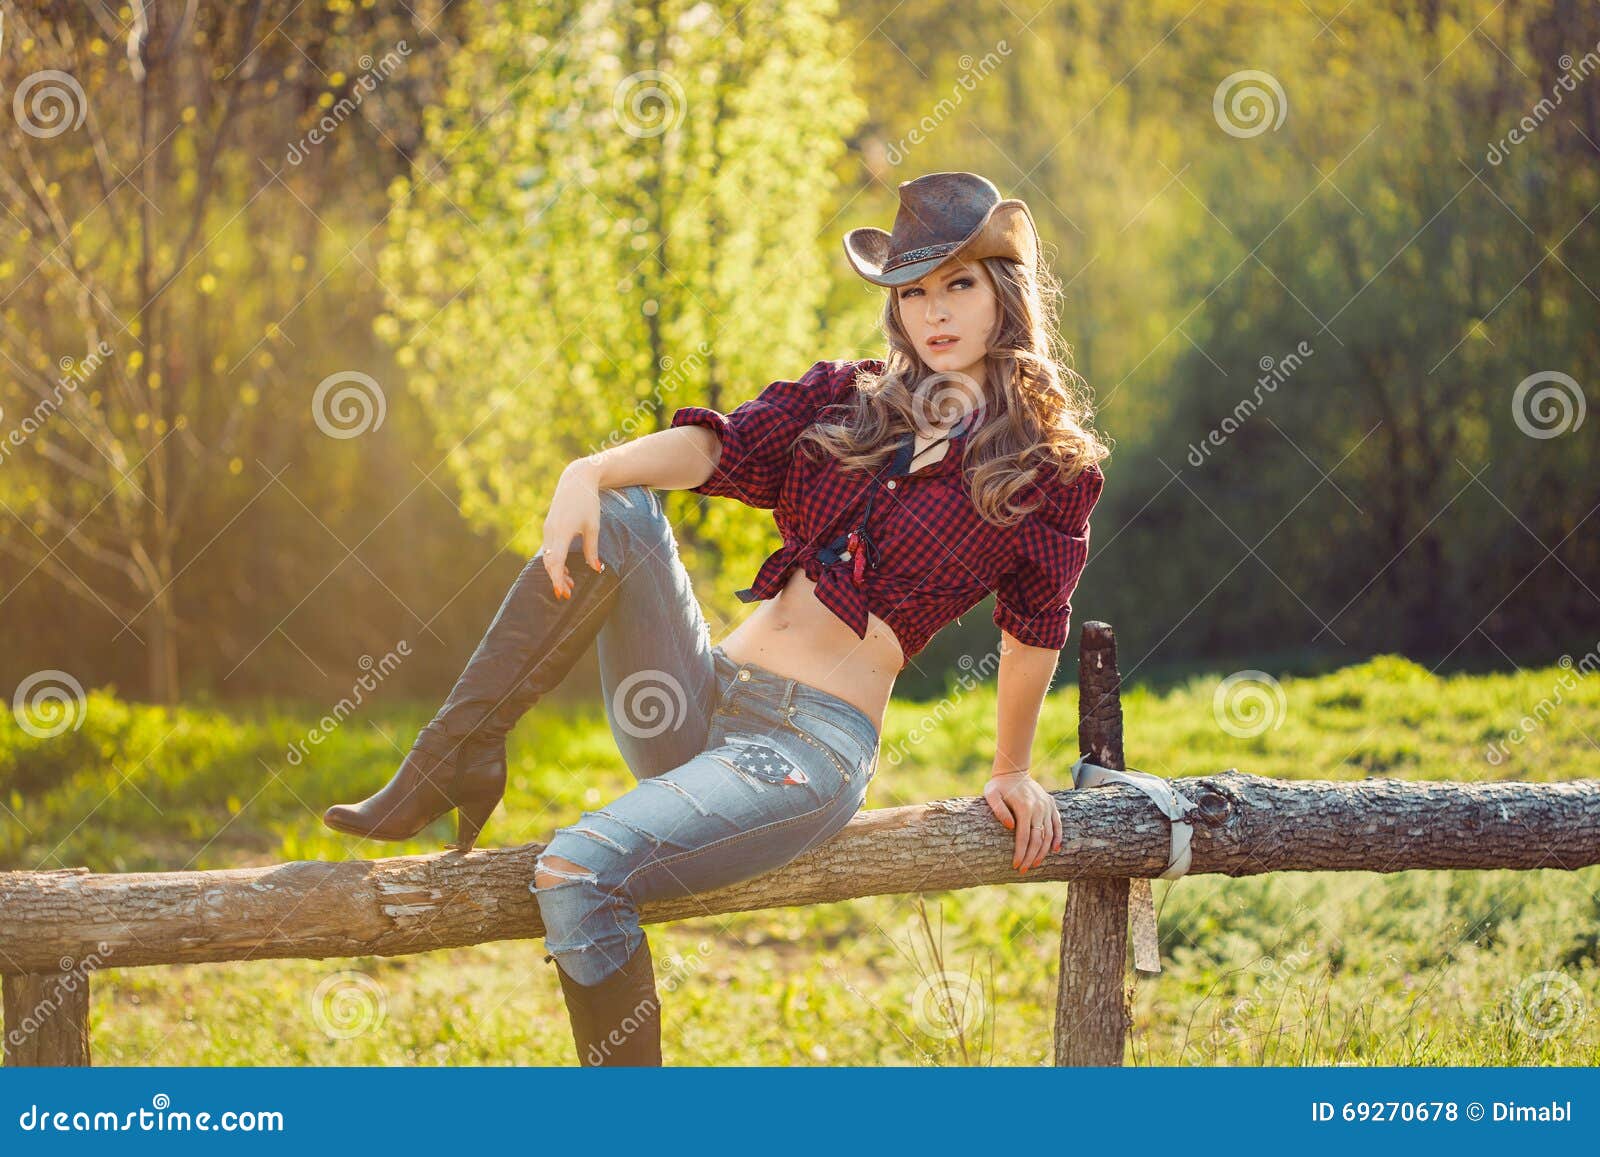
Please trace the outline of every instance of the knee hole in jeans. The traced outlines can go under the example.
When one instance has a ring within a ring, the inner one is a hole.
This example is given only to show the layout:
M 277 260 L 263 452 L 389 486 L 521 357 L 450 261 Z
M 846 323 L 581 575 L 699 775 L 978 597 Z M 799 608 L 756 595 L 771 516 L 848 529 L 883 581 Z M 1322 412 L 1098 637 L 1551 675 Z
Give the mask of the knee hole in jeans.
M 569 883 L 594 882 L 598 879 L 596 873 L 560 856 L 544 854 L 536 861 L 535 888 L 550 888 Z

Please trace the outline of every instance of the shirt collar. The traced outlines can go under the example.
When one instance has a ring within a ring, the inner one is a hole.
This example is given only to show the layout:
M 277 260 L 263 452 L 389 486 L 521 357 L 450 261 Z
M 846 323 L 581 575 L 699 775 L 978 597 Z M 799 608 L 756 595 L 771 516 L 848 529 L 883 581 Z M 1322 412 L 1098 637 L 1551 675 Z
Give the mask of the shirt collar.
M 949 446 L 945 454 L 935 462 L 924 464 L 912 473 L 915 477 L 932 476 L 952 472 L 961 468 L 965 444 L 974 427 L 973 418 L 977 411 L 971 411 L 961 418 L 949 440 Z M 887 477 L 894 478 L 906 477 L 915 446 L 915 431 L 907 431 L 903 436 Z

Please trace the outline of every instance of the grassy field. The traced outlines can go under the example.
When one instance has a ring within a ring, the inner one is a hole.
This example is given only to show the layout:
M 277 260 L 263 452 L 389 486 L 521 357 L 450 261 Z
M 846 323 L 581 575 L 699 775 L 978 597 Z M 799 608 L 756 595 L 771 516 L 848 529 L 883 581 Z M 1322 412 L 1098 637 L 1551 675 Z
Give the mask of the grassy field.
M 1129 1064 L 1600 1065 L 1600 867 L 1578 871 L 1285 874 L 1241 879 L 1206 876 L 1156 883 L 1164 972 L 1133 986 L 1134 1031 Z M 664 1048 L 667 1064 L 1042 1064 L 1050 1059 L 1058 926 L 1067 884 L 1029 883 L 679 922 L 650 929 L 664 996 Z M 285 754 L 317 724 L 316 710 L 261 703 L 253 709 L 163 711 L 92 694 L 79 729 L 37 740 L 8 725 L 0 742 L 0 868 L 86 867 L 104 872 L 217 867 L 437 851 L 453 829 L 443 820 L 410 844 L 372 844 L 326 831 L 318 817 L 327 802 L 357 799 L 383 784 L 433 705 L 350 718 L 296 766 Z M 143 968 L 98 973 L 93 988 L 91 1037 L 97 1065 L 570 1064 L 575 1060 L 553 967 L 533 939 L 405 957 Z M 1130 765 L 1167 776 L 1198 775 L 1230 767 L 1267 777 L 1558 781 L 1600 775 L 1600 681 L 1559 667 L 1507 674 L 1443 676 L 1387 655 L 1319 677 L 1283 679 L 1277 726 L 1243 739 L 1219 725 L 1213 698 L 1222 676 L 1195 677 L 1160 694 L 1135 685 L 1124 696 Z M 485 832 L 486 847 L 537 841 L 631 785 L 598 708 L 531 713 L 514 734 L 509 795 Z M 892 708 L 869 808 L 980 793 L 993 740 L 993 685 Z M 1076 686 L 1066 663 L 1040 723 L 1036 760 L 1048 785 L 1063 787 L 1076 752 Z

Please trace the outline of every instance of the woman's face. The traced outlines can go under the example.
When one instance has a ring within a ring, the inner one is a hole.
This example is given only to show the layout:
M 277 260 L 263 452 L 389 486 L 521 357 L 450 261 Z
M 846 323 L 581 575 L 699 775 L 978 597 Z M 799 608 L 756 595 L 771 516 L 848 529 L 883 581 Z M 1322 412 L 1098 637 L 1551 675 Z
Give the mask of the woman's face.
M 981 264 L 954 260 L 936 269 L 919 281 L 895 289 L 900 323 L 923 362 L 934 372 L 960 373 L 984 383 L 984 359 L 998 322 L 999 302 L 988 274 Z M 957 340 L 934 342 L 943 335 Z

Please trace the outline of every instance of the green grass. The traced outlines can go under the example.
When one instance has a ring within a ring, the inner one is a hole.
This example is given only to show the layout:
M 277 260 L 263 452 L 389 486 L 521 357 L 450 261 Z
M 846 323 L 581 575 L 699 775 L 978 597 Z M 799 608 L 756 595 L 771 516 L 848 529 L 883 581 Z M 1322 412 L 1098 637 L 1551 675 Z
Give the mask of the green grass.
M 1329 873 L 1156 881 L 1164 971 L 1133 983 L 1130 1064 L 1600 1065 L 1600 867 L 1580 871 Z M 1033 882 L 911 897 L 889 897 L 651 926 L 664 997 L 664 1049 L 669 1064 L 1041 1064 L 1050 1060 L 1058 930 L 1067 884 Z M 0 739 L 0 868 L 86 867 L 105 872 L 217 867 L 437 851 L 452 832 L 447 819 L 408 844 L 367 844 L 323 829 L 317 817 L 328 801 L 357 799 L 384 783 L 432 705 L 348 719 L 296 766 L 285 755 L 317 723 L 315 711 L 262 703 L 251 709 L 165 711 L 91 694 L 79 729 L 37 740 L 8 725 Z M 97 1064 L 573 1064 L 573 1051 L 553 969 L 534 939 L 402 957 L 134 968 L 95 975 L 91 1043 Z M 1222 675 L 1195 676 L 1160 693 L 1132 686 L 1123 697 L 1130 765 L 1167 776 L 1192 776 L 1228 768 L 1271 777 L 1561 781 L 1597 774 L 1600 681 L 1557 668 L 1439 678 L 1402 659 L 1386 656 L 1324 675 L 1283 679 L 1279 725 L 1242 739 L 1220 726 L 1212 703 Z M 509 796 L 485 834 L 496 847 L 538 840 L 631 785 L 597 707 L 533 712 L 515 732 Z M 980 792 L 992 749 L 993 685 L 892 707 L 870 808 Z M 1059 788 L 1076 753 L 1076 692 L 1068 663 L 1041 719 L 1035 757 L 1043 780 Z M 1527 716 L 1538 721 L 1497 763 L 1485 755 Z

